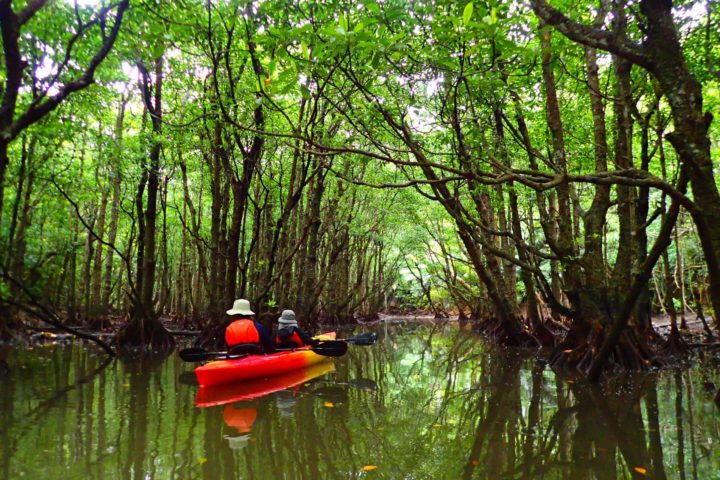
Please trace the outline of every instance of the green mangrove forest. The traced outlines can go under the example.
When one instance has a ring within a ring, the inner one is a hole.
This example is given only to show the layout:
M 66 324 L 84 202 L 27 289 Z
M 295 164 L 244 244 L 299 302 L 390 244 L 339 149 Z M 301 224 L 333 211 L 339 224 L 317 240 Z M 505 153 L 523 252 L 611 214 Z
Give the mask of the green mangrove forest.
M 269 329 L 281 310 L 291 307 L 305 328 L 374 321 L 386 314 L 426 314 L 436 318 L 452 318 L 496 344 L 540 351 L 553 370 L 595 381 L 612 372 L 651 370 L 691 356 L 693 351 L 713 352 L 720 329 L 720 196 L 718 185 L 720 86 L 720 12 L 715 0 L 552 1 L 383 1 L 1 0 L 0 146 L 0 336 L 5 344 L 31 346 L 40 338 L 74 336 L 93 342 L 110 355 L 141 350 L 170 351 L 187 336 L 200 332 L 195 343 L 208 348 L 228 324 L 225 312 L 237 298 L 246 298 Z M 2 371 L 12 373 L 13 365 L 2 359 Z

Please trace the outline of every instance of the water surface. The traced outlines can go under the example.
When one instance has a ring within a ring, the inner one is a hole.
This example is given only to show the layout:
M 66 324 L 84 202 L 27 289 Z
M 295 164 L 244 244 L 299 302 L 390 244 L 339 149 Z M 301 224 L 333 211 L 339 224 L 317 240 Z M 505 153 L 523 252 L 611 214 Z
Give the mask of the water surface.
M 595 387 L 560 379 L 540 361 L 521 353 L 493 348 L 471 333 L 450 325 L 403 326 L 386 324 L 377 327 L 381 338 L 376 346 L 351 346 L 349 353 L 321 370 L 308 373 L 309 381 L 262 397 L 238 401 L 220 396 L 217 406 L 196 408 L 197 387 L 184 383 L 193 366 L 177 358 L 111 361 L 81 345 L 37 347 L 30 351 L 9 351 L 8 359 L 15 369 L 10 378 L 0 380 L 0 478 L 79 479 L 246 479 L 313 479 L 384 478 L 388 479 L 655 478 L 702 479 L 720 478 L 720 416 L 711 391 L 720 383 L 719 370 L 708 362 L 696 362 L 693 368 L 630 376 Z

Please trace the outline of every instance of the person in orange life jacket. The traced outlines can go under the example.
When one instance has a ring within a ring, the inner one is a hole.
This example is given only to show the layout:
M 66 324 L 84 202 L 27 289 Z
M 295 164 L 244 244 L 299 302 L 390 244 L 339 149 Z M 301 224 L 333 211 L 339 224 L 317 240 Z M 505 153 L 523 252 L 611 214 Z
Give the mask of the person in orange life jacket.
M 253 319 L 255 314 L 250 308 L 249 300 L 243 299 L 237 299 L 234 303 L 232 308 L 225 312 L 231 316 L 232 323 L 226 328 L 225 335 L 226 345 L 230 348 L 242 344 L 247 344 L 251 349 L 253 344 L 257 346 L 265 353 L 271 353 L 275 351 L 272 337 L 266 333 L 264 327 Z
M 296 348 L 310 345 L 311 346 L 316 346 L 319 342 L 313 339 L 309 334 L 299 327 L 293 310 L 284 310 L 278 320 L 279 326 L 275 338 L 275 344 L 277 348 Z

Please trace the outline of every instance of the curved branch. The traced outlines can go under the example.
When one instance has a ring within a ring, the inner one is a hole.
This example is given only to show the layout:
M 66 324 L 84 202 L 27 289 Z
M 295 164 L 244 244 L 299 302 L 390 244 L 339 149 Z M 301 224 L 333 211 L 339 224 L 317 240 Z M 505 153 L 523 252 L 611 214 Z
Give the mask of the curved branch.
M 644 54 L 640 46 L 622 34 L 599 29 L 574 21 L 555 8 L 551 6 L 544 0 L 530 0 L 530 6 L 543 23 L 552 26 L 570 39 L 584 45 L 608 51 L 628 60 L 649 70 L 653 69 L 653 63 L 648 56 Z

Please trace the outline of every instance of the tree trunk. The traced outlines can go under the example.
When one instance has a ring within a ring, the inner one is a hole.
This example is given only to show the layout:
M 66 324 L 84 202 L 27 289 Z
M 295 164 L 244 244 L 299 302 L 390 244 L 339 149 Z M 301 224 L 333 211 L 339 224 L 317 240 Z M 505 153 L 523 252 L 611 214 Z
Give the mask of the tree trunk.
M 141 89 L 145 106 L 151 117 L 153 137 L 148 159 L 143 173 L 147 183 L 147 198 L 144 213 L 142 209 L 142 184 L 146 181 L 142 179 L 138 197 L 138 220 L 141 227 L 138 239 L 138 270 L 136 293 L 130 319 L 117 335 L 117 343 L 122 347 L 143 347 L 164 351 L 174 347 L 174 341 L 157 317 L 154 306 L 154 289 L 156 258 L 156 236 L 157 196 L 159 188 L 160 153 L 161 148 L 160 139 L 162 131 L 162 69 L 163 61 L 161 56 L 155 60 L 155 78 L 154 91 L 151 92 L 150 76 L 142 63 L 138 63 L 142 76 Z
M 617 210 L 619 225 L 617 255 L 610 282 L 614 287 L 615 291 L 613 297 L 610 301 L 614 305 L 621 305 L 627 288 L 631 281 L 631 274 L 636 253 L 633 249 L 636 245 L 634 234 L 636 229 L 634 215 L 635 194 L 634 187 L 622 185 L 617 185 Z M 630 113 L 630 106 L 632 91 L 630 83 L 630 72 L 632 64 L 625 59 L 615 58 L 615 68 L 617 80 L 615 107 L 616 134 L 615 147 L 615 162 L 617 170 L 633 169 L 632 154 L 632 121 Z M 624 10 L 615 13 L 616 17 L 624 18 Z M 617 18 L 615 23 L 622 23 Z
M 93 260 L 92 289 L 89 312 L 89 316 L 96 316 L 101 313 L 102 309 L 101 284 L 102 278 L 102 265 L 103 244 L 98 242 Z M 108 189 L 103 189 L 99 214 L 96 231 L 98 236 L 103 239 L 105 234 L 106 212 L 108 193 Z
M 251 182 L 256 168 L 262 155 L 265 141 L 264 137 L 260 135 L 253 135 L 249 148 L 244 147 L 240 138 L 236 135 L 236 142 L 240 148 L 243 155 L 243 168 L 241 178 L 236 178 L 235 174 L 229 166 L 229 159 L 224 157 L 226 175 L 232 186 L 233 196 L 233 209 L 231 225 L 228 237 L 224 298 L 226 304 L 231 305 L 234 300 L 238 281 L 237 277 L 239 262 L 239 245 L 241 229 Z M 255 98 L 260 101 L 253 111 L 253 128 L 257 131 L 263 131 L 265 120 L 261 93 L 256 93 Z M 254 73 L 259 78 L 265 74 L 255 51 L 256 45 L 248 32 L 248 49 Z
M 306 320 L 310 318 L 314 313 L 317 305 L 317 295 L 316 293 L 318 273 L 318 254 L 320 250 L 320 244 L 321 210 L 322 200 L 325 189 L 325 178 L 328 172 L 325 169 L 317 174 L 315 178 L 314 183 L 308 194 L 310 198 L 308 205 L 307 217 L 306 221 L 309 227 L 306 244 L 304 265 L 302 269 L 304 278 L 300 291 L 301 319 Z
M 674 271 L 675 282 L 679 287 L 681 306 L 680 314 L 681 320 L 680 328 L 686 330 L 688 327 L 686 321 L 686 317 L 687 303 L 685 293 L 684 268 L 683 267 L 683 257 L 681 251 L 679 230 L 682 223 L 682 215 L 679 218 L 679 224 L 675 229 L 674 239 L 675 245 L 676 256 L 675 273 Z
M 65 274 L 67 277 L 67 299 L 66 303 L 67 315 L 67 320 L 71 323 L 75 322 L 77 315 L 77 301 L 76 280 L 77 258 L 77 250 L 76 246 L 78 241 L 79 231 L 79 221 L 73 211 L 70 215 L 73 217 L 73 231 L 70 250 L 67 261 L 65 262 L 67 266 Z
M 544 346 L 551 346 L 555 343 L 554 335 L 546 328 L 541 319 L 538 308 L 536 291 L 531 272 L 526 269 L 520 269 L 520 277 L 525 288 L 527 309 L 527 313 L 532 329 L 533 334 L 540 344 Z M 517 196 L 513 182 L 509 182 L 508 186 L 511 224 L 515 247 L 519 258 L 522 262 L 530 264 L 530 257 L 523 243 L 522 233 Z M 505 136 L 500 107 L 496 107 L 494 111 L 495 129 L 499 154 L 503 164 L 509 165 L 505 143 Z M 514 282 L 508 288 L 513 294 L 515 290 Z M 512 272 L 514 277 L 515 270 L 513 265 Z M 505 268 L 509 268 L 506 263 Z
M 122 147 L 122 137 L 124 121 L 125 108 L 129 98 L 122 96 L 116 119 L 114 137 L 114 149 L 112 155 L 111 169 L 112 185 L 112 195 L 110 217 L 110 222 L 108 228 L 108 244 L 115 245 L 119 218 L 121 187 L 121 177 L 120 162 Z M 114 252 L 113 249 L 108 248 L 105 255 L 101 307 L 101 313 L 107 313 L 111 307 L 110 297 L 112 289 L 112 279 Z
M 88 321 L 91 301 L 91 284 L 92 262 L 94 258 L 95 239 L 89 230 L 87 231 L 84 252 L 83 262 L 81 272 L 82 283 L 80 286 L 81 296 L 81 305 L 82 309 L 81 320 L 84 323 Z M 89 224 L 90 230 L 95 231 L 95 227 L 96 219 L 94 215 L 90 218 Z
M 643 226 L 638 228 L 636 237 L 638 262 L 642 263 L 646 259 L 648 246 L 647 226 L 650 200 L 650 187 L 639 187 L 636 210 L 636 218 L 637 224 Z M 657 337 L 652 325 L 652 303 L 650 286 L 648 285 L 638 301 L 637 318 L 638 332 L 647 338 Z M 641 170 L 648 173 L 651 157 L 655 154 L 650 152 L 650 131 L 651 119 L 658 107 L 659 99 L 656 97 L 648 112 L 641 117 Z M 656 142 L 656 147 L 663 140 L 659 138 Z
M 685 62 L 672 15 L 672 2 L 667 0 L 641 0 L 639 9 L 647 19 L 646 39 L 643 44 L 643 49 L 652 60 L 651 71 L 658 80 L 671 107 L 675 132 L 667 135 L 682 163 L 688 165 L 688 174 L 697 208 L 691 212 L 696 225 L 708 270 L 716 328 L 720 328 L 719 318 L 720 314 L 720 197 L 713 172 L 713 165 L 710 150 L 709 128 L 712 120 L 712 114 L 703 111 L 702 87 L 689 70 Z
M 7 168 L 9 164 L 9 160 L 8 153 L 9 142 L 7 142 L 0 140 L 0 224 L 2 221 L 2 217 L 4 208 L 4 193 L 5 179 Z
M 120 173 L 116 170 L 113 177 L 112 184 L 112 195 L 110 215 L 110 222 L 108 228 L 108 243 L 114 246 L 116 241 L 120 207 L 121 183 Z M 112 281 L 114 253 L 113 249 L 107 248 L 104 262 L 104 269 L 102 287 L 101 304 L 101 312 L 106 313 L 110 310 L 111 306 Z

